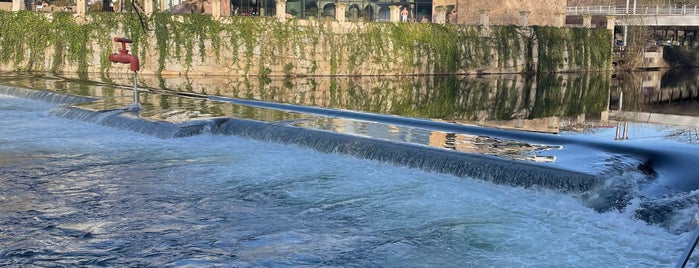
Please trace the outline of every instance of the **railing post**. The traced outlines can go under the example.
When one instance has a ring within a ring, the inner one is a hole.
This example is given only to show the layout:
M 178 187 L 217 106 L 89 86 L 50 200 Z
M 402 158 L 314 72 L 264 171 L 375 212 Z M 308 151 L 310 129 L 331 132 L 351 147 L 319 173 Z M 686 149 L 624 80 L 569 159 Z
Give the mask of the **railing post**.
M 443 6 L 438 6 L 436 7 L 437 15 L 437 19 L 436 23 L 445 24 L 446 22 L 446 8 Z
M 12 0 L 12 11 L 16 12 L 17 11 L 24 10 L 26 9 L 25 5 L 24 0 Z
M 607 15 L 606 17 L 607 21 L 607 29 L 612 31 L 612 33 L 614 32 L 615 24 L 615 16 L 611 15 Z M 612 42 L 614 42 L 614 36 L 612 36 Z
M 87 1 L 85 0 L 77 0 L 76 3 L 76 12 L 75 16 L 76 22 L 80 23 L 84 23 L 86 21 L 86 17 L 85 14 L 87 10 Z
M 221 16 L 226 17 L 230 17 L 231 15 L 231 1 L 229 0 L 221 0 Z
M 153 0 L 144 0 L 144 11 L 147 16 L 149 16 L 153 14 L 155 5 L 155 1 Z
M 277 0 L 275 1 L 276 5 L 276 17 L 279 21 L 284 22 L 286 19 L 286 0 Z
M 591 15 L 589 14 L 584 14 L 583 17 L 583 27 L 586 28 L 591 28 Z
M 221 0 L 212 0 L 211 3 L 211 10 L 212 16 L 214 19 L 215 20 L 219 20 L 221 16 L 222 11 L 221 13 L 222 4 Z M 146 0 L 144 1 L 148 2 L 152 2 L 154 1 Z M 148 5 L 147 3 L 146 6 Z
M 336 20 L 339 22 L 345 22 L 346 17 L 345 11 L 346 7 L 346 3 L 344 3 L 338 2 L 335 7 L 335 12 Z
M 563 13 L 555 13 L 555 18 L 554 27 L 558 27 L 560 28 L 565 26 L 565 14 Z
M 529 27 L 529 17 L 530 11 L 526 11 L 522 10 L 524 11 L 520 11 L 520 27 L 525 27 L 523 28 Z
M 489 26 L 489 10 L 479 10 L 480 16 L 479 20 L 479 24 L 485 28 L 488 28 Z
M 390 22 L 399 22 L 400 20 L 400 5 L 390 5 L 389 8 L 390 12 L 389 14 L 390 18 Z
M 485 37 L 490 37 L 491 32 L 490 31 L 489 14 L 490 10 L 479 10 L 480 16 L 479 21 L 479 23 L 482 27 L 481 35 Z

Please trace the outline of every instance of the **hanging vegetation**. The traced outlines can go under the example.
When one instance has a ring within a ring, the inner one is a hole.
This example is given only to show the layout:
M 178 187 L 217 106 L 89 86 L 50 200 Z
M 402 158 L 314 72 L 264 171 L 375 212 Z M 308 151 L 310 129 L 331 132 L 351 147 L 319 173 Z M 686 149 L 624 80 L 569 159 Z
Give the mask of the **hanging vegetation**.
M 412 23 L 359 23 L 349 27 L 329 21 L 309 21 L 289 20 L 281 22 L 272 17 L 232 17 L 219 21 L 208 15 L 196 14 L 179 15 L 163 13 L 156 13 L 142 21 L 135 13 L 89 13 L 86 23 L 75 23 L 72 13 L 40 13 L 23 11 L 19 12 L 0 12 L 0 64 L 22 70 L 60 72 L 64 71 L 109 73 L 112 69 L 107 55 L 114 52 L 113 36 L 126 36 L 134 40 L 130 52 L 138 56 L 145 70 L 158 74 L 173 68 L 182 73 L 205 73 L 245 75 L 282 75 L 288 77 L 302 75 L 398 75 L 475 73 L 484 70 L 491 72 L 548 72 L 606 70 L 611 68 L 611 33 L 602 29 L 592 29 L 540 27 L 524 28 L 513 26 L 490 27 Z

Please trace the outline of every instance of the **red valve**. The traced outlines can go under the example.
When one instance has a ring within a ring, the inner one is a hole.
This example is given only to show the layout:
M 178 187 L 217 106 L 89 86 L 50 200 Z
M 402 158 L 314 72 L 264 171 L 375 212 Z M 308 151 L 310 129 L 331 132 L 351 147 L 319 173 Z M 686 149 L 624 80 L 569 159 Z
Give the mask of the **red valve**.
M 131 43 L 133 43 L 133 40 L 128 38 L 114 37 L 114 42 Z
M 126 48 L 126 43 L 133 43 L 132 39 L 116 37 L 113 40 L 116 42 L 121 42 L 122 46 L 118 54 L 114 53 L 109 55 L 109 61 L 116 63 L 121 63 L 130 64 L 130 69 L 135 72 L 139 72 L 140 68 L 139 60 L 137 56 L 130 54 L 128 54 L 128 50 Z

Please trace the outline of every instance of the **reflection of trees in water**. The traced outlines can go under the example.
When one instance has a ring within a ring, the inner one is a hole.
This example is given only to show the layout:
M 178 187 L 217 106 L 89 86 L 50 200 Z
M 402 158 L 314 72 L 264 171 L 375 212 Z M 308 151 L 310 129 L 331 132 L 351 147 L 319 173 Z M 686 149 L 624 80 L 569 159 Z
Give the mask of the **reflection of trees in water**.
M 699 130 L 698 128 L 690 127 L 679 127 L 677 128 L 673 128 L 667 136 L 669 138 L 674 139 L 678 141 L 689 143 L 699 143 Z
M 264 81 L 246 80 L 220 82 L 216 85 L 201 86 L 201 91 L 214 92 L 218 95 L 277 102 L 407 116 L 451 120 L 464 120 L 471 121 L 527 119 L 542 118 L 554 116 L 574 116 L 583 113 L 598 113 L 606 109 L 610 80 L 610 75 L 606 73 L 594 74 L 551 74 L 532 77 L 516 75 L 488 76 L 484 77 L 456 76 L 382 77 L 328 77 L 285 79 L 268 79 Z
M 505 120 L 542 118 L 554 116 L 573 116 L 586 113 L 598 113 L 606 109 L 610 78 L 605 74 L 583 75 L 557 75 L 553 74 L 533 77 L 512 76 L 480 79 L 468 78 L 444 78 L 434 81 L 428 81 L 426 93 L 411 99 L 401 99 L 405 102 L 397 106 L 403 109 L 395 109 L 389 112 L 396 114 L 453 120 L 467 120 L 471 121 L 488 120 Z
M 607 106 L 611 75 L 607 73 L 591 73 L 589 74 L 540 74 L 536 76 L 506 75 L 476 77 L 470 76 L 367 77 L 326 77 L 280 78 L 270 77 L 263 79 L 240 77 L 180 77 L 162 78 L 139 76 L 139 84 L 146 86 L 155 86 L 161 89 L 285 103 L 416 117 L 461 121 L 518 120 L 596 114 L 605 110 Z M 123 82 L 115 81 L 119 83 L 130 84 L 130 77 L 125 77 Z
M 296 83 L 294 87 L 276 88 L 272 82 L 275 94 L 257 93 L 263 100 L 370 112 L 405 116 L 454 120 L 480 121 L 485 120 L 505 120 L 542 118 L 554 116 L 574 116 L 583 113 L 598 113 L 606 109 L 610 78 L 608 74 L 578 75 L 568 75 L 555 74 L 530 77 L 516 75 L 485 77 L 443 76 L 402 78 L 308 78 L 304 83 Z M 314 85 L 309 89 L 308 84 Z

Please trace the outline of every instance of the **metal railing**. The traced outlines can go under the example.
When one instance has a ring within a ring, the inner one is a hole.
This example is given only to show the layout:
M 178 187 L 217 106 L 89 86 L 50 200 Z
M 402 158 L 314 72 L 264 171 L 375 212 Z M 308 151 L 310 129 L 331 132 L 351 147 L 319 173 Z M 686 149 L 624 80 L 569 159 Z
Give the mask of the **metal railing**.
M 699 15 L 699 6 L 695 5 L 665 6 L 655 5 L 657 6 L 638 6 L 634 7 L 618 6 L 569 6 L 566 10 L 566 15 L 584 15 L 588 14 L 593 15 Z
M 678 262 L 675 267 L 678 268 L 685 268 L 687 265 L 691 257 L 693 252 L 699 243 L 699 212 L 695 214 L 693 221 L 693 225 L 696 225 L 695 229 L 689 242 L 683 253 L 682 257 Z M 699 268 L 699 262 L 694 266 Z

